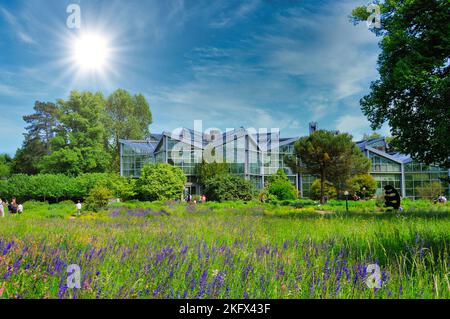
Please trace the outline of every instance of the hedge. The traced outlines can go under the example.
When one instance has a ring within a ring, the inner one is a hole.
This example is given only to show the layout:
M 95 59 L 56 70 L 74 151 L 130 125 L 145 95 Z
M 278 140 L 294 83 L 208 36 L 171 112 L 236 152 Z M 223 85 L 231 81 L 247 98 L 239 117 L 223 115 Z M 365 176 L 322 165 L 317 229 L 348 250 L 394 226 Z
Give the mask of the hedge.
M 90 174 L 83 174 L 76 177 L 72 177 L 60 174 L 41 174 L 32 176 L 21 174 L 11 176 L 7 181 L 0 181 L 0 198 L 10 200 L 15 196 L 19 202 L 29 201 L 27 200 L 57 202 L 65 200 L 71 200 L 86 199 L 93 188 L 97 186 L 103 186 L 109 188 L 113 192 L 114 196 L 126 199 L 132 198 L 134 194 L 133 190 L 134 186 L 134 181 L 123 178 L 113 174 L 99 173 L 94 173 Z

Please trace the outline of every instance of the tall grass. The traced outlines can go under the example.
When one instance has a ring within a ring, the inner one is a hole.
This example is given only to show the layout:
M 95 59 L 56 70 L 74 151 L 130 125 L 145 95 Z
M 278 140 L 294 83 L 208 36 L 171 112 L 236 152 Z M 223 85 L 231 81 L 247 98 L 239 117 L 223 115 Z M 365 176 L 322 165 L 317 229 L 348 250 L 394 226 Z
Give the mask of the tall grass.
M 321 215 L 315 212 L 318 208 L 312 205 L 301 208 L 253 203 L 233 202 L 220 204 L 186 205 L 171 203 L 153 203 L 132 202 L 113 206 L 107 211 L 97 214 L 85 214 L 81 218 L 69 219 L 75 207 L 68 203 L 49 205 L 37 203 L 26 204 L 26 214 L 0 219 L 0 292 L 3 286 L 2 298 L 450 298 L 449 273 L 450 211 L 444 208 L 419 210 L 413 207 L 401 214 L 381 212 L 372 213 L 354 208 L 348 213 L 335 208 L 338 213 Z M 67 288 L 68 264 L 79 264 L 82 273 L 80 290 Z M 366 282 L 369 276 L 367 269 L 368 264 L 378 264 L 381 270 L 382 288 L 368 288 Z

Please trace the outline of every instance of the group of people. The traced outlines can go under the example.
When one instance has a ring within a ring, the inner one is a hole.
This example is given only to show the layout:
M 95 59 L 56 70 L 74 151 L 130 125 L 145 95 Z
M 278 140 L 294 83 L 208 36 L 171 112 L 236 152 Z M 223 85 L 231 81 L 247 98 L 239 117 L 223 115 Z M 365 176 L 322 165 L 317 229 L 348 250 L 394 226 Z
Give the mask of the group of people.
M 200 203 L 206 203 L 206 199 L 207 200 L 205 195 L 202 195 L 198 201 L 195 198 L 194 200 L 191 194 L 187 194 L 185 200 L 186 202 L 191 203 L 191 202 L 195 204 Z
M 14 198 L 16 197 L 12 198 L 11 203 L 5 202 L 4 203 L 0 197 L 0 215 L 1 217 L 5 217 L 5 207 L 7 207 L 10 214 L 22 214 L 24 209 L 22 204 L 18 204 L 16 198 Z

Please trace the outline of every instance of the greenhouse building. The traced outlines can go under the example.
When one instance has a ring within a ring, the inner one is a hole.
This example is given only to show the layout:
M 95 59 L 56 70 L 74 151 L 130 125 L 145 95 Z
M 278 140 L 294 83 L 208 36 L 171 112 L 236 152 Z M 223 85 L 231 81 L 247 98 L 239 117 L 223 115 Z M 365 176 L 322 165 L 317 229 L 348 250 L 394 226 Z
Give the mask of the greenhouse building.
M 142 167 L 147 163 L 168 163 L 180 167 L 187 176 L 186 193 L 199 195 L 202 191 L 200 185 L 196 184 L 195 166 L 203 160 L 210 162 L 225 162 L 229 164 L 230 173 L 239 175 L 250 181 L 258 188 L 263 188 L 268 177 L 276 173 L 278 169 L 284 170 L 292 184 L 296 186 L 302 197 L 309 197 L 310 187 L 316 177 L 308 175 L 296 174 L 285 163 L 285 156 L 294 154 L 294 144 L 298 137 L 288 138 L 281 138 L 278 131 L 263 132 L 242 128 L 229 130 L 225 133 L 215 130 L 204 133 L 184 128 L 173 132 L 164 132 L 160 134 L 153 134 L 146 140 L 120 140 L 120 170 L 121 176 L 139 178 Z M 450 192 L 449 184 L 443 182 L 441 178 L 450 176 L 450 171 L 443 168 L 416 163 L 408 156 L 387 151 L 387 144 L 385 138 L 380 138 L 355 143 L 372 162 L 371 174 L 377 182 L 377 194 L 381 194 L 385 185 L 391 185 L 397 188 L 402 196 L 414 199 L 418 198 L 417 188 L 435 182 L 441 182 L 447 196 Z

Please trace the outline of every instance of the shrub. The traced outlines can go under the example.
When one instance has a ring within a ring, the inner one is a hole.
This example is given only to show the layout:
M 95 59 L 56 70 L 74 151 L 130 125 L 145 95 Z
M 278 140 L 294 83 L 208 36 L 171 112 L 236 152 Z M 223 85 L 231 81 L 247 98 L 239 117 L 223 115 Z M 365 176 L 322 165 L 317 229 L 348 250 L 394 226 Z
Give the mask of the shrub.
M 3 180 L 0 180 L 0 199 L 7 199 L 9 196 L 8 188 L 8 184 L 7 181 Z
M 441 183 L 436 181 L 436 182 L 429 183 L 422 186 L 417 187 L 416 190 L 418 197 L 425 199 L 437 199 L 437 197 L 443 194 L 444 190 Z
M 205 194 L 210 200 L 222 202 L 222 201 L 237 200 L 241 200 L 248 201 L 252 199 L 255 195 L 255 189 L 252 183 L 246 180 L 239 176 L 235 175 L 227 174 L 223 174 L 207 180 L 205 183 Z
M 227 174 L 228 173 L 230 168 L 228 163 L 216 163 L 218 162 L 208 163 L 203 160 L 202 162 L 195 165 L 194 172 L 196 177 L 197 183 L 203 186 L 204 186 L 206 181 L 219 175 Z
M 40 174 L 31 176 L 22 174 L 14 175 L 7 181 L 0 180 L 0 198 L 10 199 L 15 196 L 20 203 L 29 200 L 56 202 L 66 200 L 73 200 L 86 199 L 93 188 L 97 186 L 102 186 L 108 188 L 112 191 L 114 196 L 124 199 L 124 200 L 132 198 L 136 195 L 135 190 L 135 181 L 131 179 L 123 178 L 113 174 L 99 173 L 92 173 L 88 174 L 84 174 L 74 177 L 58 174 Z
M 367 174 L 360 174 L 362 175 L 357 175 L 350 178 L 347 182 L 349 189 L 361 198 L 366 199 L 366 198 L 370 199 L 376 194 L 377 184 L 375 180 L 371 175 Z
M 47 202 L 43 202 L 31 200 L 24 203 L 23 204 L 24 208 L 28 210 L 48 210 L 49 206 L 49 203 Z
M 109 185 L 109 186 L 115 197 L 119 198 L 125 201 L 126 200 L 133 199 L 136 194 L 136 181 L 133 179 L 116 176 L 112 178 L 111 179 Z
M 337 191 L 335 187 L 331 182 L 327 181 L 325 181 L 324 190 L 324 196 L 328 199 L 335 199 L 337 196 Z M 311 188 L 311 195 L 312 199 L 319 200 L 320 200 L 321 196 L 321 183 L 320 179 L 317 179 L 312 183 Z
M 141 199 L 152 201 L 181 199 L 184 192 L 184 188 L 187 180 L 181 168 L 164 163 L 150 164 L 145 165 L 142 169 L 140 179 L 137 181 L 136 186 L 138 193 Z
M 268 191 L 269 195 L 273 195 L 279 200 L 295 200 L 297 197 L 297 192 L 296 188 L 292 185 L 284 171 L 280 169 L 277 173 L 269 177 L 268 182 Z
M 109 201 L 113 196 L 112 192 L 107 188 L 103 186 L 96 186 L 90 191 L 89 195 L 86 200 L 86 206 L 88 210 L 93 210 L 91 211 L 97 212 L 107 207 Z

